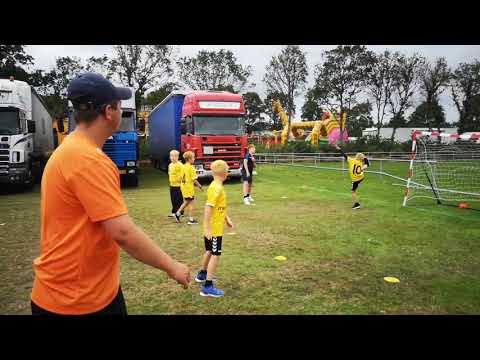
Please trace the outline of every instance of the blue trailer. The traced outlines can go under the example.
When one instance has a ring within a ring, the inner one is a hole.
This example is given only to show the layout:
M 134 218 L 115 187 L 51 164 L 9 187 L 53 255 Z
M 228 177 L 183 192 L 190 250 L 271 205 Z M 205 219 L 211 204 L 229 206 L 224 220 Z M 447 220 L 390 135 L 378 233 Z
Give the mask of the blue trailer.
M 132 98 L 127 100 L 122 101 L 122 119 L 120 125 L 119 130 L 112 135 L 105 143 L 102 149 L 112 160 L 118 167 L 121 177 L 122 183 L 132 186 L 138 186 L 139 148 L 138 136 L 136 130 L 136 120 L 135 99 L 133 95 Z M 69 119 L 68 132 L 74 131 L 76 125 L 73 116 L 73 111 L 69 102 Z M 135 89 L 131 89 L 133 94 Z
M 154 167 L 166 171 L 169 163 L 169 153 L 172 149 L 176 149 L 180 151 L 182 110 L 185 94 L 178 92 L 173 92 L 158 105 L 153 109 L 149 116 L 148 124 L 149 128 L 149 152 L 151 161 Z

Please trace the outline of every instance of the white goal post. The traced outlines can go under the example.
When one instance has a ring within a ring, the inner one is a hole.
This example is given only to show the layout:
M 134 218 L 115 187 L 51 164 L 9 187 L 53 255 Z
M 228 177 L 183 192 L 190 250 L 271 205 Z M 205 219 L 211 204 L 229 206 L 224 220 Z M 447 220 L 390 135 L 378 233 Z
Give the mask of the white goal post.
M 412 135 L 412 149 L 405 193 L 403 201 L 403 207 L 412 199 L 418 197 L 432 198 L 439 203 L 480 202 L 480 133 L 456 134 L 441 133 L 436 131 L 414 131 Z

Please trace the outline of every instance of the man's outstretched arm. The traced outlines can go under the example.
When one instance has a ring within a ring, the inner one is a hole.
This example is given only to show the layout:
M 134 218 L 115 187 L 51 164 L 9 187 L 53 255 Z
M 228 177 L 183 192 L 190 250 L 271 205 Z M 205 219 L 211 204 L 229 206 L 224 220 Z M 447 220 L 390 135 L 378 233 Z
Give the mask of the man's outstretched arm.
M 171 277 L 186 288 L 190 281 L 190 272 L 187 266 L 174 260 L 165 252 L 146 234 L 134 223 L 128 215 L 121 216 L 106 220 L 101 222 L 102 226 L 105 230 L 121 248 L 134 258 L 146 264 L 164 271 Z

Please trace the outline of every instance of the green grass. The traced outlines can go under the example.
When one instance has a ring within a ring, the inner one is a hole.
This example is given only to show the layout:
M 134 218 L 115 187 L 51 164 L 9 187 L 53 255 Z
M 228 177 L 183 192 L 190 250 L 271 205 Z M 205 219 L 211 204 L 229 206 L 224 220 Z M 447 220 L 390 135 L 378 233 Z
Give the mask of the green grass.
M 227 294 L 221 299 L 199 297 L 199 287 L 195 283 L 185 291 L 160 271 L 142 264 L 122 252 L 121 263 L 121 281 L 130 314 L 457 314 L 480 313 L 480 226 L 480 212 L 440 206 L 427 199 L 412 200 L 407 208 L 401 208 L 404 187 L 392 186 L 397 180 L 368 173 L 358 192 L 363 209 L 352 211 L 348 175 L 341 171 L 261 165 L 254 183 L 255 207 L 242 205 L 241 183 L 234 181 L 226 183 L 230 214 L 237 227 L 237 235 L 225 235 L 222 256 L 218 271 L 219 285 Z M 0 196 L 0 223 L 7 224 L 0 227 L 0 314 L 29 314 L 29 296 L 33 279 L 32 262 L 39 252 L 39 192 Z M 201 228 L 176 224 L 166 216 L 170 210 L 167 176 L 156 170 L 149 168 L 143 170 L 139 189 L 123 189 L 132 217 L 161 247 L 177 259 L 191 265 L 192 275 L 197 271 L 204 250 Z M 198 191 L 197 213 L 200 221 L 206 194 Z M 396 276 L 402 281 L 397 284 L 385 283 L 383 276 Z M 288 261 L 280 262 L 273 259 L 277 255 L 285 255 Z M 396 167 L 400 174 L 405 169 Z

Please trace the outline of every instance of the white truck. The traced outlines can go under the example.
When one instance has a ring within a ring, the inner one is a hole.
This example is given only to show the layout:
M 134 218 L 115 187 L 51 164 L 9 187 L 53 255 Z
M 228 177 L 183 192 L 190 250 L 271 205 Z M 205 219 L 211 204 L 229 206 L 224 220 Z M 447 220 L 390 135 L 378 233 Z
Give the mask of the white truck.
M 43 101 L 33 88 L 25 82 L 11 79 L 0 79 L 0 184 L 14 184 L 28 186 L 40 181 L 45 164 L 54 149 L 54 143 L 52 123 L 52 117 Z

